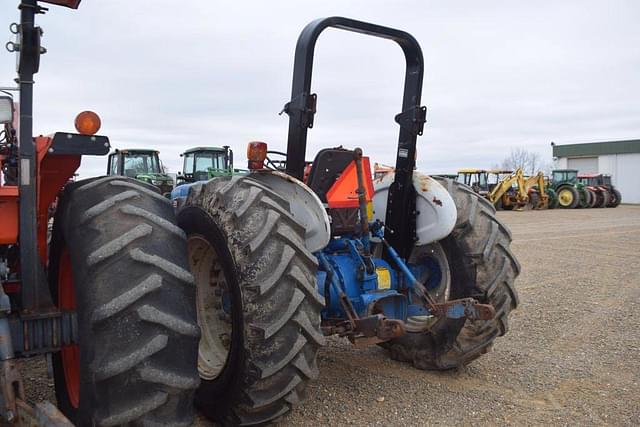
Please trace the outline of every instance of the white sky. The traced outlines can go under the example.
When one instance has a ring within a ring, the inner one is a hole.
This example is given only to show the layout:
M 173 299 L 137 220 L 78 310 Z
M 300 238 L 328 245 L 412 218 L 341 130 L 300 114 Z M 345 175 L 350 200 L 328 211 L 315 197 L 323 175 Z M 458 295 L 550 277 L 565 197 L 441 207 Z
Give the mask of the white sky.
M 418 168 L 431 173 L 455 171 L 458 167 L 489 167 L 504 158 L 512 146 L 538 151 L 545 161 L 551 161 L 550 142 L 563 143 L 640 138 L 640 1 L 431 1 L 409 0 L 306 1 L 84 0 L 78 12 L 52 6 L 48 14 L 37 18 L 45 33 L 42 44 L 50 51 L 42 57 L 40 73 L 36 75 L 35 132 L 72 131 L 76 113 L 89 108 L 99 113 L 104 124 L 100 133 L 108 135 L 115 148 L 149 147 L 159 149 L 164 162 L 173 173 L 180 169 L 179 153 L 189 147 L 203 145 L 232 145 L 238 167 L 243 167 L 246 142 L 259 139 L 268 142 L 271 149 L 286 149 L 287 116 L 276 115 L 290 96 L 294 49 L 298 34 L 307 22 L 322 16 L 340 15 L 402 29 L 413 34 L 422 46 L 426 64 L 422 103 L 429 108 L 424 136 L 418 139 Z M 319 96 L 314 129 L 309 131 L 308 159 L 320 148 L 339 145 L 362 147 L 374 161 L 393 164 L 398 128 L 392 119 L 400 110 L 404 69 L 403 55 L 395 43 L 337 30 L 327 30 L 318 41 L 312 88 Z M 18 19 L 17 0 L 3 0 L 0 6 L 0 26 L 4 31 L 3 43 L 12 38 L 7 26 Z M 0 86 L 9 85 L 15 76 L 15 56 L 6 52 L 0 56 Z M 85 158 L 79 172 L 84 177 L 105 173 L 106 158 Z

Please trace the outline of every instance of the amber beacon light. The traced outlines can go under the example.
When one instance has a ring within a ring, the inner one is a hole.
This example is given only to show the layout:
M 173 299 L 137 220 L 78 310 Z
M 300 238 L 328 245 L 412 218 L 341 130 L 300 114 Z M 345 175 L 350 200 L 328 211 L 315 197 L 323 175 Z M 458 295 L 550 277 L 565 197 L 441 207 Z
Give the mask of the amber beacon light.
M 265 142 L 253 141 L 248 144 L 247 148 L 248 168 L 251 170 L 260 169 L 264 169 L 264 162 L 266 158 L 267 154 L 267 145 Z
M 98 115 L 91 111 L 83 111 L 76 116 L 75 121 L 75 127 L 77 131 L 81 134 L 86 135 L 94 135 L 100 129 L 101 125 L 101 121 Z

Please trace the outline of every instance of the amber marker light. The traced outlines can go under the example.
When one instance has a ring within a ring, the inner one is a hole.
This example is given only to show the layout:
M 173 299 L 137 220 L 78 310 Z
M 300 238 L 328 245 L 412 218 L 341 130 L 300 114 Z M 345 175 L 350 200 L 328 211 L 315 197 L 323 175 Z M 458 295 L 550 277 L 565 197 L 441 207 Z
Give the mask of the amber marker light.
M 94 135 L 100 129 L 101 125 L 101 121 L 98 115 L 91 111 L 83 111 L 76 116 L 75 121 L 75 127 L 78 132 L 83 135 Z
M 266 158 L 267 154 L 267 144 L 264 142 L 254 141 L 249 143 L 247 147 L 248 169 L 253 170 L 260 169 L 264 169 L 264 162 Z

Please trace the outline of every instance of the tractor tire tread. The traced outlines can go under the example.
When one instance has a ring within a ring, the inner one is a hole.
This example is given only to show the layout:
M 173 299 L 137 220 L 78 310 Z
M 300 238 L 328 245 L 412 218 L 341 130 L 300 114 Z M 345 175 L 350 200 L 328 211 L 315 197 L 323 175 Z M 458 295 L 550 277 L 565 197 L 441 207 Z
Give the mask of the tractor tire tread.
M 560 193 L 566 189 L 572 193 L 573 199 L 570 205 L 564 206 L 559 202 L 559 207 L 565 209 L 574 209 L 578 207 L 580 203 L 580 194 L 578 190 L 577 190 L 575 186 L 569 184 L 569 185 L 565 184 L 558 187 L 557 191 L 558 199 L 560 199 Z
M 595 191 L 592 190 L 588 188 L 586 190 L 589 194 L 589 202 L 588 207 L 591 208 L 595 208 L 597 207 L 598 197 Z
M 197 188 L 191 189 L 183 208 L 196 207 L 206 211 L 226 237 L 228 247 L 236 265 L 245 321 L 244 347 L 247 355 L 243 365 L 236 368 L 242 377 L 236 390 L 226 390 L 223 397 L 207 395 L 206 380 L 196 394 L 196 402 L 206 415 L 224 424 L 237 425 L 248 425 L 272 421 L 289 411 L 294 404 L 299 401 L 307 382 L 317 376 L 316 352 L 325 343 L 320 328 L 320 311 L 324 305 L 315 290 L 316 258 L 304 247 L 304 229 L 291 214 L 286 200 L 265 186 L 249 177 L 233 176 L 216 178 Z
M 473 321 L 467 320 L 452 344 L 441 348 L 436 344 L 437 338 L 430 333 L 420 334 L 410 334 L 385 344 L 393 359 L 411 363 L 418 369 L 441 370 L 456 368 L 465 365 L 489 351 L 496 337 L 503 335 L 508 331 L 508 316 L 519 304 L 514 282 L 521 269 L 519 263 L 509 248 L 512 237 L 509 229 L 497 219 L 493 206 L 484 202 L 484 198 L 465 185 L 446 178 L 434 178 L 448 189 L 456 204 L 458 212 L 458 219 L 449 239 L 453 239 L 464 251 L 464 257 L 475 261 L 471 269 L 475 271 L 476 287 L 485 294 L 485 303 L 491 303 L 497 312 L 494 319 L 486 321 Z
M 602 202 L 600 207 L 605 208 L 610 207 L 611 201 L 611 193 L 607 190 L 603 190 L 601 191 L 602 197 Z
M 558 208 L 558 199 L 556 191 L 551 188 L 547 188 L 545 191 L 549 198 L 549 204 L 548 208 L 550 209 L 554 209 Z
M 92 348 L 84 351 L 79 370 L 93 379 L 93 383 L 81 389 L 81 404 L 77 422 L 81 425 L 91 424 L 109 426 L 130 423 L 146 424 L 145 420 L 154 417 L 168 424 L 192 423 L 194 416 L 192 400 L 199 381 L 195 368 L 199 335 L 195 312 L 195 289 L 192 276 L 183 266 L 187 266 L 185 235 L 177 228 L 170 203 L 144 183 L 125 177 L 111 176 L 72 183 L 65 188 L 55 221 L 61 223 L 59 232 L 69 248 L 73 265 L 79 266 L 74 275 L 78 307 L 85 308 L 78 311 L 79 335 L 90 337 L 88 345 Z M 83 408 L 82 401 L 86 396 L 89 408 Z
M 617 189 L 613 189 L 612 191 L 614 198 L 614 199 L 611 203 L 610 207 L 616 207 L 621 204 L 622 198 L 621 193 Z

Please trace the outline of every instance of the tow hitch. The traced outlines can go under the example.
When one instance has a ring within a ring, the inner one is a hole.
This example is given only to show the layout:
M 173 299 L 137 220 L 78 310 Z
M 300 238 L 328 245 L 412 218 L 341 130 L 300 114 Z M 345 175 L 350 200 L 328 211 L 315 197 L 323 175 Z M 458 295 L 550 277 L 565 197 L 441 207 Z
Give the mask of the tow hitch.
M 493 306 L 486 304 L 481 304 L 473 298 L 466 298 L 462 299 L 453 300 L 442 303 L 435 303 L 432 307 L 435 311 L 434 315 L 441 317 L 445 317 L 454 319 L 466 317 L 467 319 L 474 320 L 492 320 L 495 316 L 495 310 Z

